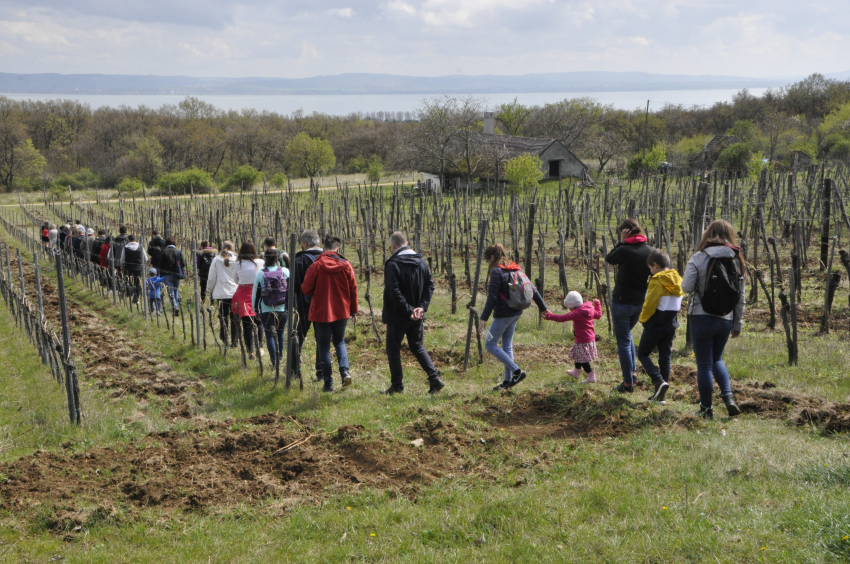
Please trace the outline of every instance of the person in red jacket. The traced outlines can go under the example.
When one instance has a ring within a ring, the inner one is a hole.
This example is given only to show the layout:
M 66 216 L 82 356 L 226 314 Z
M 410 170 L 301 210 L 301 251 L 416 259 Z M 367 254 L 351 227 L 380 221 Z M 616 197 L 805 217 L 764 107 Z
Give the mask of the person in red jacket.
M 568 357 L 574 361 L 575 368 L 566 372 L 578 380 L 582 369 L 586 372 L 586 379 L 581 383 L 596 383 L 595 373 L 589 363 L 597 358 L 596 338 L 594 324 L 594 320 L 600 319 L 602 315 L 601 305 L 598 299 L 591 302 L 584 302 L 580 294 L 575 291 L 570 291 L 564 301 L 564 306 L 569 309 L 570 313 L 558 315 L 548 312 L 544 314 L 545 319 L 557 322 L 572 321 L 575 343 L 568 353 Z
M 341 241 L 335 237 L 327 237 L 324 244 L 324 251 L 307 270 L 301 286 L 301 292 L 310 302 L 308 318 L 313 324 L 317 344 L 316 355 L 316 368 L 321 371 L 324 381 L 323 392 L 333 392 L 333 384 L 330 348 L 331 342 L 335 348 L 343 387 L 350 385 L 352 381 L 349 371 L 347 350 L 344 340 L 345 331 L 348 319 L 358 313 L 358 299 L 356 281 L 352 266 L 338 251 Z

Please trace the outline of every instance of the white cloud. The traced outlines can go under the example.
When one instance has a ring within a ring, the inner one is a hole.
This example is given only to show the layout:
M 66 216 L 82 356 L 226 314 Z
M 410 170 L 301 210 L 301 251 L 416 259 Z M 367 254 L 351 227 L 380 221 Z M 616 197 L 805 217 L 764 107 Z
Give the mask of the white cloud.
M 336 9 L 329 10 L 331 14 L 340 18 L 349 19 L 354 17 L 355 13 L 353 9 L 349 7 L 344 8 Z
M 817 0 L 804 7 L 790 0 L 486 0 L 310 0 L 204 0 L 131 2 L 124 0 L 6 0 L 0 4 L 0 69 L 6 72 L 126 73 L 209 76 L 308 76 L 353 72 L 373 72 L 429 76 L 455 73 L 498 74 L 595 70 L 758 76 L 784 76 L 848 70 L 850 4 Z

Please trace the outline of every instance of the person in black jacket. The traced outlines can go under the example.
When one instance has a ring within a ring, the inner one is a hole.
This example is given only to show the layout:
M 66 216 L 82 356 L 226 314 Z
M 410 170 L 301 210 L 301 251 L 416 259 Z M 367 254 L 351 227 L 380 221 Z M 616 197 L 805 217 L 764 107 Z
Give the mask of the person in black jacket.
M 494 391 L 506 390 L 518 384 L 526 378 L 526 373 L 519 368 L 514 359 L 512 341 L 517 324 L 522 314 L 522 310 L 514 309 L 508 305 L 508 299 L 511 276 L 517 276 L 522 271 L 517 264 L 509 261 L 505 247 L 499 243 L 485 249 L 483 257 L 489 263 L 490 277 L 486 302 L 479 321 L 479 332 L 483 331 L 492 312 L 494 319 L 486 333 L 485 348 L 504 365 L 504 380 L 494 387 Z M 541 313 L 550 312 L 538 290 L 533 287 L 533 300 Z
M 289 283 L 289 290 L 293 291 L 295 304 L 294 310 L 293 327 L 296 339 L 292 339 L 293 369 L 300 376 L 301 368 L 301 351 L 311 325 L 308 318 L 309 310 L 309 303 L 301 292 L 301 287 L 307 270 L 323 252 L 319 235 L 315 230 L 307 229 L 300 234 L 300 242 L 302 250 L 295 255 L 292 265 Z M 325 380 L 319 366 L 315 366 L 316 380 Z
M 159 234 L 157 230 L 152 230 L 152 237 L 148 246 L 147 253 L 150 258 L 151 266 L 159 270 L 160 268 L 160 259 L 162 251 L 164 250 L 166 246 L 165 242 Z
M 157 270 L 162 277 L 172 301 L 173 312 L 175 316 L 179 314 L 179 288 L 180 280 L 185 279 L 186 265 L 181 251 L 176 248 L 176 241 L 172 236 L 165 240 L 166 247 L 161 253 L 159 261 L 161 267 Z
M 125 274 L 127 273 L 122 271 L 121 259 L 125 247 L 129 241 L 127 233 L 127 227 L 124 225 L 119 225 L 119 235 L 114 238 L 113 241 L 108 258 L 113 260 L 114 267 L 119 274 Z
M 445 386 L 423 344 L 424 324 L 424 316 L 427 311 L 434 291 L 434 282 L 429 268 L 422 256 L 409 248 L 405 233 L 396 232 L 391 235 L 390 242 L 391 255 L 384 264 L 384 288 L 382 322 L 387 325 L 386 350 L 391 378 L 391 385 L 384 393 L 388 395 L 403 392 L 403 369 L 401 359 L 401 345 L 406 335 L 409 347 L 428 376 L 429 387 L 428 394 L 435 394 Z
M 646 243 L 647 239 L 643 234 L 639 223 L 636 219 L 630 218 L 623 221 L 619 227 L 620 233 L 620 240 L 605 258 L 607 263 L 618 266 L 610 309 L 614 333 L 617 341 L 618 355 L 624 381 L 614 390 L 629 393 L 633 392 L 636 381 L 637 358 L 632 334 L 632 330 L 639 320 L 651 273 L 647 263 L 647 258 L 655 249 Z

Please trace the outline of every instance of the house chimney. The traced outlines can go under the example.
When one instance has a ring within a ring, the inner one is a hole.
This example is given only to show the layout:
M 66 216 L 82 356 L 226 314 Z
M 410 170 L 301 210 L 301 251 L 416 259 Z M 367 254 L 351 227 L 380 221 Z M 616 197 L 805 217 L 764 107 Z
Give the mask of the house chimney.
M 483 112 L 483 124 L 484 134 L 495 134 L 495 112 Z

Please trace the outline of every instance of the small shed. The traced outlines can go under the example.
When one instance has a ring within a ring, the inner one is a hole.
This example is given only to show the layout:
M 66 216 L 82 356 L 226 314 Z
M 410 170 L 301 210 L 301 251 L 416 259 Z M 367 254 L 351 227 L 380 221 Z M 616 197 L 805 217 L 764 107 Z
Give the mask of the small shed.
M 503 160 L 508 160 L 524 154 L 536 155 L 540 160 L 544 178 L 554 178 L 575 177 L 586 181 L 590 179 L 587 166 L 560 141 L 548 138 L 521 137 L 508 135 L 490 134 L 481 134 L 481 140 L 483 144 L 499 148 L 495 151 Z
M 791 151 L 791 164 L 793 169 L 805 168 L 811 165 L 813 160 L 811 155 L 804 151 L 799 149 Z

